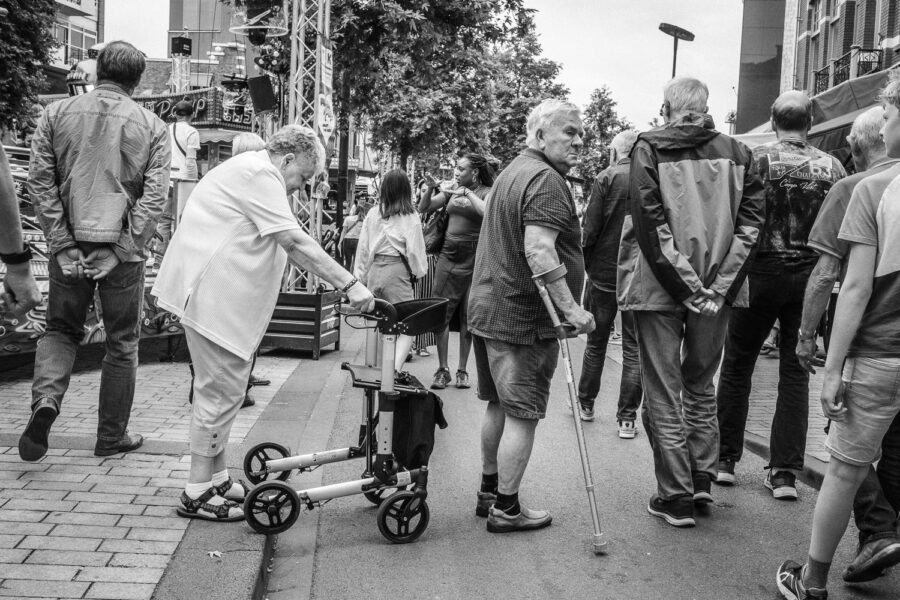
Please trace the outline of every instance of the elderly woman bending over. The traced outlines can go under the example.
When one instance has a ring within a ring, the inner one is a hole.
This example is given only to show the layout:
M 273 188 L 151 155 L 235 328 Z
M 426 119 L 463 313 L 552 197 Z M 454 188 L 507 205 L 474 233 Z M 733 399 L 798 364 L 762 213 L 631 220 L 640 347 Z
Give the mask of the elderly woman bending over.
M 212 169 L 196 186 L 163 261 L 153 291 L 160 306 L 180 317 L 196 372 L 190 429 L 191 464 L 187 484 L 176 509 L 179 516 L 217 521 L 234 521 L 243 519 L 242 502 L 247 490 L 230 478 L 224 461 L 230 430 L 245 395 L 253 355 L 264 334 L 276 304 L 281 278 L 287 261 L 312 272 L 347 294 L 350 303 L 356 310 L 371 310 L 374 298 L 367 288 L 326 254 L 314 240 L 304 233 L 291 211 L 286 195 L 302 189 L 324 169 L 325 151 L 313 130 L 290 124 L 276 133 L 263 150 L 245 152 Z

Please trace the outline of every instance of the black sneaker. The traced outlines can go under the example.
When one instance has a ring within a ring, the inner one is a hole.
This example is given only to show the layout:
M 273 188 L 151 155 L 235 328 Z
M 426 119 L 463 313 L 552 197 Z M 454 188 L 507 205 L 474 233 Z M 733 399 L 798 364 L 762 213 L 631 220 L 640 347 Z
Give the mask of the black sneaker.
M 711 493 L 711 479 L 708 473 L 702 472 L 697 472 L 692 475 L 694 492 L 693 495 L 693 502 L 696 504 L 706 504 L 714 502 Z
M 579 412 L 580 420 L 588 422 L 593 421 L 595 417 L 593 403 L 589 404 L 581 400 L 578 401 Z
M 451 376 L 450 372 L 448 368 L 439 368 L 436 372 L 434 376 L 433 382 L 430 387 L 433 389 L 443 389 L 447 387 L 451 382 Z
M 735 470 L 735 462 L 733 458 L 726 457 L 719 460 L 717 466 L 717 472 L 714 480 L 718 485 L 729 486 L 734 485 L 735 481 L 734 468 Z
M 692 498 L 688 497 L 678 498 L 666 501 L 660 499 L 658 495 L 654 494 L 651 498 L 647 508 L 649 514 L 662 518 L 668 523 L 676 527 L 694 527 L 696 523 L 694 517 L 694 506 Z
M 45 455 L 48 449 L 48 438 L 50 429 L 59 413 L 58 403 L 51 398 L 42 398 L 33 404 L 31 417 L 18 443 L 20 458 L 26 461 L 37 461 Z
M 796 500 L 798 496 L 795 483 L 796 479 L 795 475 L 791 472 L 782 470 L 773 474 L 774 469 L 770 469 L 765 481 L 765 487 L 772 491 L 772 494 L 775 499 L 791 501 Z
M 802 581 L 802 565 L 788 559 L 780 565 L 776 574 L 776 585 L 781 595 L 788 600 L 825 600 L 828 596 L 827 591 L 823 588 L 807 588 Z

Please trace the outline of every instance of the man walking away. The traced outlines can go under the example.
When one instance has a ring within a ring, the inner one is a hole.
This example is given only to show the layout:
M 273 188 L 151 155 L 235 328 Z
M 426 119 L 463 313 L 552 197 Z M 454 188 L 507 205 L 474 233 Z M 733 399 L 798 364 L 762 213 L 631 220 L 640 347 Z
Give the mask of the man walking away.
M 781 595 L 788 600 L 824 599 L 828 597 L 826 586 L 833 556 L 847 527 L 853 498 L 872 464 L 879 460 L 880 450 L 890 437 L 899 437 L 892 424 L 900 409 L 900 331 L 900 288 L 900 181 L 895 179 L 882 191 L 876 183 L 877 176 L 864 179 L 855 187 L 838 236 L 849 244 L 848 266 L 839 296 L 833 333 L 826 361 L 821 400 L 823 414 L 833 421 L 825 445 L 831 455 L 814 510 L 807 561 L 803 566 L 791 560 L 783 561 L 776 574 L 776 584 Z M 885 108 L 884 140 L 889 156 L 900 156 L 900 79 L 894 72 L 882 95 Z M 884 567 L 897 562 L 897 555 L 880 564 Z M 892 439 L 891 445 L 900 444 L 900 439 Z
M 145 69 L 144 55 L 131 44 L 117 40 L 106 45 L 97 58 L 98 85 L 92 92 L 50 104 L 40 122 L 31 146 L 32 155 L 27 186 L 52 256 L 49 266 L 49 295 L 46 331 L 37 344 L 32 391 L 32 415 L 18 443 L 21 459 L 35 462 L 47 452 L 49 430 L 59 412 L 68 384 L 89 307 L 97 287 L 103 309 L 106 350 L 100 380 L 96 456 L 104 456 L 138 449 L 144 438 L 126 431 L 134 395 L 147 245 L 165 202 L 169 176 L 170 149 L 165 123 L 129 98 Z
M 159 255 L 164 255 L 173 233 L 173 229 L 178 217 L 178 208 L 175 204 L 175 189 L 179 181 L 197 181 L 199 176 L 196 155 L 200 148 L 199 132 L 191 124 L 193 106 L 190 101 L 182 100 L 176 104 L 173 110 L 176 122 L 168 126 L 168 130 L 171 147 L 170 183 L 168 197 L 164 211 L 160 217 L 157 229 L 162 241 L 159 247 Z
M 531 277 L 559 269 L 567 274 L 546 285 L 556 307 L 579 335 L 594 330 L 594 318 L 574 301 L 584 284 L 584 270 L 580 245 L 581 233 L 576 206 L 564 176 L 577 162 L 583 143 L 583 128 L 579 109 L 574 104 L 550 99 L 536 106 L 527 119 L 527 149 L 514 159 L 495 182 L 491 200 L 487 203 L 469 298 L 469 328 L 472 333 L 478 376 L 478 397 L 488 403 L 482 423 L 482 484 L 477 496 L 476 515 L 488 517 L 487 531 L 498 533 L 547 527 L 553 519 L 548 511 L 527 509 L 519 504 L 519 488 L 531 454 L 537 422 L 545 416 L 551 381 L 557 364 L 558 348 L 552 324 Z
M 818 257 L 806 240 L 827 193 L 846 173 L 837 159 L 813 147 L 806 140 L 812 117 L 812 103 L 804 92 L 789 91 L 778 97 L 772 106 L 772 124 L 778 140 L 754 149 L 754 159 L 765 186 L 766 220 L 757 255 L 749 270 L 750 299 L 749 308 L 734 311 L 730 321 L 717 393 L 720 442 L 716 481 L 724 486 L 734 484 L 734 466 L 742 456 L 753 371 L 764 341 L 776 320 L 780 321 L 778 392 L 770 439 L 771 457 L 765 485 L 777 500 L 797 499 L 795 477 L 803 467 L 808 420 L 808 375 L 796 358 L 795 350 L 798 339 L 805 287 Z
M 593 186 L 584 218 L 583 251 L 586 270 L 590 283 L 585 292 L 585 307 L 593 314 L 597 327 L 588 337 L 578 389 L 580 417 L 585 421 L 593 421 L 595 400 L 599 392 L 607 347 L 617 311 L 616 290 L 616 270 L 623 223 L 628 210 L 629 176 L 631 165 L 629 155 L 638 135 L 633 131 L 623 131 L 616 135 L 611 142 L 611 165 L 600 174 Z M 632 313 L 622 312 L 622 371 L 617 414 L 619 438 L 630 439 L 636 437 L 635 420 L 642 396 L 640 367 Z
M 818 261 L 813 269 L 806 287 L 797 356 L 803 366 L 811 373 L 815 372 L 811 364 L 816 350 L 814 331 L 831 298 L 834 285 L 845 271 L 849 243 L 837 237 L 853 192 L 863 180 L 875 197 L 880 197 L 892 180 L 900 174 L 900 147 L 895 156 L 889 157 L 880 133 L 884 122 L 884 109 L 879 106 L 866 111 L 855 120 L 848 139 L 857 173 L 839 181 L 830 189 L 809 236 L 809 245 L 819 253 Z M 895 417 L 881 445 L 882 457 L 876 469 L 869 465 L 866 477 L 854 497 L 853 512 L 859 534 L 858 554 L 842 574 L 846 582 L 863 582 L 879 577 L 886 566 L 900 561 L 900 540 L 897 535 L 897 511 L 900 506 L 900 420 Z
M 630 214 L 625 220 L 619 258 L 617 290 L 620 310 L 633 311 L 639 346 L 643 388 L 646 396 L 641 417 L 653 451 L 657 488 L 648 505 L 648 512 L 677 527 L 695 526 L 693 505 L 711 503 L 710 478 L 715 471 L 718 440 L 713 379 L 721 357 L 729 305 L 747 305 L 745 272 L 764 220 L 764 195 L 748 147 L 716 131 L 707 110 L 708 87 L 697 79 L 686 77 L 672 79 L 665 87 L 662 114 L 667 125 L 640 135 L 633 151 L 630 181 Z

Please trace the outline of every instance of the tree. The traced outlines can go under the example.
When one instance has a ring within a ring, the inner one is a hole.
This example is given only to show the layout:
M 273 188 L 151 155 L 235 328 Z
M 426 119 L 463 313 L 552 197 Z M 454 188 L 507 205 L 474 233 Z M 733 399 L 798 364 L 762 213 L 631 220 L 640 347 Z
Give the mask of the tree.
M 52 34 L 52 26 L 55 20 L 56 4 L 53 0 L 5 0 L 4 5 L 8 10 L 8 15 L 0 21 L 0 127 L 11 127 L 14 120 L 24 123 L 31 117 L 31 109 L 37 101 L 38 94 L 43 88 L 45 80 L 40 65 L 51 63 L 51 53 L 58 45 Z
M 583 114 L 583 119 L 586 132 L 583 152 L 577 168 L 578 174 L 587 180 L 593 180 L 604 169 L 609 165 L 609 145 L 616 134 L 632 126 L 628 121 L 619 117 L 616 110 L 617 103 L 612 99 L 611 91 L 605 85 L 594 90 L 591 95 L 590 101 Z
M 518 13 L 518 25 L 516 33 L 497 53 L 494 101 L 494 112 L 490 130 L 491 152 L 504 165 L 518 154 L 525 145 L 525 129 L 527 117 L 531 110 L 544 99 L 551 98 L 565 99 L 570 91 L 563 85 L 555 81 L 562 67 L 557 62 L 541 57 L 542 49 L 537 36 L 531 10 L 523 10 Z
M 390 0 L 362 3 L 357 0 L 334 0 L 332 7 L 332 35 L 335 45 L 335 74 L 339 81 L 349 82 L 337 100 L 339 119 L 353 115 L 357 120 L 370 123 L 375 143 L 386 146 L 400 155 L 402 166 L 411 155 L 452 146 L 487 149 L 491 99 L 489 82 L 493 73 L 487 54 L 492 45 L 501 42 L 514 29 L 516 13 L 522 8 L 522 0 L 433 0 L 427 3 L 416 0 Z

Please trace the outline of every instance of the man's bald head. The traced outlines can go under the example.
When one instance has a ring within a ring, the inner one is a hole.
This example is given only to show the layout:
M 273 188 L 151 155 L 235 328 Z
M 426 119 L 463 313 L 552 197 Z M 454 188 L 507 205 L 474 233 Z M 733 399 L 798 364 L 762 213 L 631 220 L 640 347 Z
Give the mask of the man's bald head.
M 801 132 L 806 132 L 810 129 L 812 120 L 812 102 L 805 92 L 793 90 L 781 94 L 772 105 L 771 116 L 773 126 L 776 131 Z

